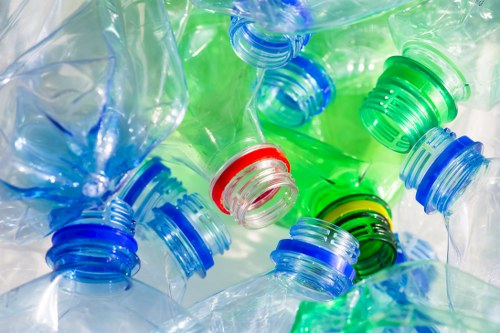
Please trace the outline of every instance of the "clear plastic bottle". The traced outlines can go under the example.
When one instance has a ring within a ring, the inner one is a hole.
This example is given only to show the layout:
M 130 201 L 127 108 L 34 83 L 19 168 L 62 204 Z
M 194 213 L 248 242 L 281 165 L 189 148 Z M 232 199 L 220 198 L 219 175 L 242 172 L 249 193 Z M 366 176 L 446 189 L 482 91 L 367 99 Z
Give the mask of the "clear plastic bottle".
M 223 223 L 198 193 L 189 194 L 178 179 L 172 176 L 170 169 L 157 157 L 153 157 L 142 165 L 134 174 L 119 194 L 120 199 L 130 205 L 134 212 L 134 219 L 137 223 L 135 237 L 139 245 L 138 253 L 141 258 L 142 268 L 136 277 L 140 280 L 159 289 L 178 302 L 182 301 L 186 288 L 187 280 L 191 278 L 196 272 L 202 279 L 214 264 L 213 255 L 223 254 L 229 247 L 231 241 L 228 231 Z
M 444 217 L 449 236 L 448 255 L 448 263 L 479 277 L 490 283 L 500 286 L 500 267 L 495 250 L 500 234 L 500 225 L 497 221 L 500 213 L 500 166 L 499 159 L 487 159 L 482 154 L 482 144 L 464 136 L 458 138 L 450 130 L 437 127 L 427 132 L 416 144 L 405 160 L 401 172 L 401 177 L 407 188 L 416 189 L 416 199 L 424 208 L 426 213 L 440 212 Z
M 0 235 L 4 239 L 21 241 L 40 236 L 40 232 L 55 229 L 80 213 L 85 207 L 98 206 L 117 188 L 124 174 L 138 165 L 150 150 L 178 126 L 185 112 L 188 96 L 180 61 L 165 9 L 161 1 L 138 1 L 131 4 L 126 1 L 71 1 L 51 0 L 42 3 L 38 1 L 2 1 L 3 19 L 0 23 L 0 47 L 5 50 L 0 61 L 0 117 L 2 124 L 0 131 L 0 224 L 13 232 Z
M 226 36 L 227 22 L 224 16 L 207 13 L 198 9 L 191 12 L 184 35 L 179 44 L 179 49 L 186 75 L 191 98 L 188 112 L 182 124 L 174 134 L 166 141 L 166 145 L 181 147 L 186 150 L 185 155 L 192 167 L 205 175 L 210 184 L 211 198 L 223 213 L 230 214 L 243 226 L 249 228 L 262 228 L 277 221 L 288 212 L 295 200 L 297 191 L 290 173 L 290 166 L 286 157 L 279 147 L 266 143 L 255 115 L 254 109 L 253 86 L 260 84 L 256 81 L 256 71 L 238 59 L 231 50 Z M 209 81 L 217 77 L 217 82 Z
M 433 127 L 442 125 L 454 119 L 457 114 L 457 102 L 466 101 L 478 108 L 488 110 L 500 102 L 500 3 L 496 1 L 465 0 L 461 1 L 435 0 L 427 0 L 393 15 L 390 19 L 390 24 L 393 38 L 402 55 L 388 58 L 385 65 L 385 71 L 379 78 L 376 86 L 366 99 L 360 113 L 363 124 L 373 137 L 389 148 L 401 153 L 407 153 L 420 137 Z
M 410 0 L 389 1 L 385 0 L 375 2 L 367 0 L 349 1 L 335 1 L 313 0 L 302 1 L 292 0 L 253 0 L 249 1 L 235 0 L 216 1 L 210 0 L 193 0 L 194 4 L 203 8 L 232 15 L 232 22 L 229 32 L 233 49 L 243 60 L 254 66 L 272 69 L 284 66 L 299 53 L 302 47 L 308 43 L 310 32 L 339 26 L 358 21 L 409 2 Z
M 0 296 L 0 321 L 2 329 L 9 332 L 151 332 L 159 330 L 164 323 L 181 316 L 183 321 L 173 321 L 177 325 L 168 327 L 172 332 L 183 328 L 187 331 L 201 329 L 201 325 L 194 320 L 173 300 L 159 291 L 131 277 L 139 268 L 139 259 L 136 254 L 137 244 L 134 238 L 134 224 L 129 206 L 120 201 L 113 201 L 105 212 L 87 211 L 54 234 L 52 240 L 52 247 L 47 253 L 47 261 L 53 272 L 14 289 Z
M 379 273 L 359 284 L 342 296 L 330 302 L 325 303 L 303 302 L 299 308 L 292 332 L 407 332 L 426 333 L 449 332 L 496 332 L 500 330 L 500 321 L 497 314 L 500 310 L 500 290 L 464 272 L 439 262 L 426 260 L 405 263 Z
M 205 323 L 214 331 L 235 332 L 289 332 L 292 326 L 295 314 L 301 301 L 306 300 L 325 301 L 340 295 L 350 288 L 355 274 L 353 267 L 359 254 L 359 245 L 353 236 L 341 229 L 325 221 L 309 218 L 302 218 L 290 230 L 291 239 L 284 239 L 279 242 L 276 250 L 271 253 L 271 257 L 276 263 L 276 268 L 270 272 L 229 288 L 195 304 L 188 308 L 195 318 Z

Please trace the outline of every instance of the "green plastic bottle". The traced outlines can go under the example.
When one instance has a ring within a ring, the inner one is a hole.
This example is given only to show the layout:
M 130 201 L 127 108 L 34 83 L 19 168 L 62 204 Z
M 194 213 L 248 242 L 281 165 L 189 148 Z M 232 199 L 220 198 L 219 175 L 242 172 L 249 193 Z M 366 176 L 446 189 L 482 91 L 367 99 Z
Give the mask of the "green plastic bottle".
M 385 270 L 359 283 L 346 294 L 326 303 L 303 302 L 298 310 L 292 332 L 296 333 L 337 332 L 409 332 L 426 333 L 449 332 L 500 332 L 500 320 L 497 314 L 500 302 L 500 289 L 457 269 L 439 262 L 424 260 L 404 263 Z
M 388 58 L 385 64 L 385 70 L 379 78 L 376 86 L 366 99 L 360 111 L 362 122 L 370 134 L 387 147 L 400 153 L 407 153 L 423 134 L 433 127 L 440 126 L 453 120 L 457 114 L 457 102 L 466 101 L 475 108 L 487 110 L 500 103 L 500 1 L 467 0 L 461 1 L 437 0 L 426 0 L 393 15 L 389 19 L 392 35 L 401 55 Z
M 290 174 L 290 165 L 283 151 L 277 146 L 266 142 L 253 110 L 254 98 L 254 88 L 260 82 L 255 69 L 242 62 L 234 53 L 227 38 L 227 30 L 229 23 L 226 16 L 204 12 L 198 9 L 193 9 L 190 14 L 183 34 L 179 42 L 179 52 L 185 72 L 190 98 L 187 114 L 183 122 L 166 144 L 184 150 L 185 162 L 205 176 L 210 185 L 210 195 L 213 201 L 222 212 L 230 214 L 243 226 L 249 228 L 261 228 L 276 222 L 291 209 L 298 191 Z M 166 155 L 169 149 L 164 148 Z

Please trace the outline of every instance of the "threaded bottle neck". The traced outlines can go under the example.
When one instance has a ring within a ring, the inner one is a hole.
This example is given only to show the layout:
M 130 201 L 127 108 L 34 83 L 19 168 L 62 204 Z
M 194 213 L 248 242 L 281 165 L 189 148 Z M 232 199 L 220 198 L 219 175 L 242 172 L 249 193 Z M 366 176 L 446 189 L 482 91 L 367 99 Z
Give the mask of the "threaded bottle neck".
M 255 25 L 253 21 L 247 18 L 232 16 L 229 30 L 229 34 L 232 47 L 235 52 L 242 60 L 255 67 L 270 69 L 275 69 L 284 66 L 291 60 L 298 55 L 303 46 L 307 44 L 310 35 L 281 34 L 268 32 Z
M 426 214 L 436 211 L 446 215 L 450 213 L 453 204 L 463 193 L 485 170 L 489 161 L 482 156 L 482 144 L 478 142 L 473 142 L 469 137 L 463 136 L 457 139 L 455 134 L 448 129 L 436 127 L 427 132 L 418 142 L 404 161 L 400 175 L 407 188 L 417 188 L 416 200 L 424 206 Z
M 355 275 L 353 266 L 357 261 L 359 254 L 359 244 L 353 236 L 340 228 L 322 220 L 311 218 L 301 218 L 290 230 L 291 239 L 285 239 L 280 241 L 276 249 L 271 253 L 271 257 L 276 264 L 275 272 L 291 273 L 297 281 L 308 288 L 335 296 L 340 295 L 351 286 Z
M 139 259 L 136 254 L 138 245 L 134 239 L 135 222 L 132 218 L 132 210 L 125 202 L 113 199 L 103 212 L 93 211 L 83 212 L 81 216 L 54 233 L 52 240 L 52 246 L 47 253 L 46 258 L 48 264 L 56 272 L 62 272 L 68 277 L 84 281 L 114 280 L 135 274 L 139 268 Z
M 286 66 L 275 70 L 265 71 L 262 82 L 256 94 L 257 105 L 257 109 L 270 121 L 280 126 L 287 127 L 295 127 L 300 126 L 308 122 L 312 117 L 321 113 L 335 97 L 335 86 L 332 79 L 323 65 L 306 57 L 298 56 L 290 61 Z
M 439 76 L 424 65 L 410 58 L 397 56 L 387 59 L 384 72 L 379 78 L 375 87 L 365 100 L 360 111 L 361 120 L 363 125 L 374 138 L 387 147 L 397 152 L 407 153 L 412 147 L 429 129 L 451 121 L 456 117 L 457 111 L 455 102 Z
M 146 222 L 153 218 L 153 208 L 158 207 L 167 202 L 174 202 L 186 192 L 181 182 L 171 175 L 170 169 L 164 165 L 160 158 L 154 157 L 139 168 L 132 176 L 121 191 L 119 197 L 131 206 L 135 212 L 134 217 L 138 223 Z
M 167 202 L 161 207 L 154 209 L 155 218 L 147 223 L 156 233 L 161 238 L 177 260 L 189 279 L 195 272 L 202 277 L 206 276 L 206 271 L 214 265 L 213 256 L 217 254 L 221 254 L 228 249 L 231 241 L 227 230 L 225 226 L 221 221 L 217 221 L 207 204 L 196 194 L 185 195 L 177 201 L 177 206 Z
M 251 147 L 235 155 L 220 169 L 211 182 L 212 199 L 224 213 L 230 213 L 244 228 L 255 229 L 262 228 L 278 221 L 292 208 L 297 196 L 297 188 L 291 175 L 288 161 L 283 153 L 277 146 L 270 144 L 260 144 Z
M 317 215 L 321 218 L 345 230 L 350 233 L 356 238 L 360 245 L 360 255 L 355 266 L 358 281 L 362 279 L 394 264 L 397 256 L 397 242 L 391 229 L 392 225 L 390 208 L 383 200 L 373 195 L 365 194 L 356 194 L 337 199 Z

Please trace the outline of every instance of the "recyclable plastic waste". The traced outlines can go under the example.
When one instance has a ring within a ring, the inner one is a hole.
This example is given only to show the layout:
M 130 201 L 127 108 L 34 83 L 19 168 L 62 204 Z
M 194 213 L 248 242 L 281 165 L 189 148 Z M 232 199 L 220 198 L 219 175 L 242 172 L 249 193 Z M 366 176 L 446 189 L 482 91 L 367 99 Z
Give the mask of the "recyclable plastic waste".
M 142 268 L 137 275 L 138 279 L 164 292 L 176 301 L 181 302 L 186 289 L 187 280 L 196 274 L 203 278 L 214 263 L 213 255 L 223 254 L 229 247 L 231 241 L 228 231 L 223 223 L 212 209 L 198 193 L 189 194 L 180 180 L 173 176 L 171 170 L 157 157 L 153 157 L 143 164 L 133 175 L 119 194 L 119 198 L 132 207 L 134 219 L 137 223 L 135 231 L 135 238 L 139 245 L 138 253 L 142 263 Z
M 202 326 L 193 319 L 173 300 L 159 291 L 131 277 L 139 268 L 139 259 L 136 254 L 138 245 L 134 239 L 134 224 L 130 207 L 125 203 L 113 200 L 104 212 L 87 211 L 54 234 L 52 238 L 52 246 L 47 253 L 47 262 L 52 267 L 53 272 L 27 283 L 0 296 L 0 321 L 2 329 L 9 332 L 149 332 L 158 331 L 163 323 L 169 322 L 168 331 L 202 331 Z M 176 326 L 170 321 L 178 316 L 183 319 L 175 321 Z
M 205 176 L 210 185 L 209 189 L 212 200 L 223 213 L 230 214 L 245 228 L 261 228 L 276 222 L 290 210 L 295 200 L 297 190 L 290 173 L 290 163 L 280 148 L 275 145 L 266 142 L 255 115 L 253 89 L 259 82 L 256 71 L 237 58 L 231 50 L 225 34 L 228 22 L 223 15 L 215 15 L 198 10 L 191 11 L 184 35 L 179 42 L 179 50 L 185 71 L 191 98 L 188 112 L 181 126 L 166 142 L 168 146 L 185 152 L 185 162 Z M 206 83 L 207 78 L 217 79 L 216 83 Z
M 500 285 L 499 274 L 500 266 L 495 253 L 495 245 L 499 237 L 500 227 L 496 221 L 500 211 L 499 188 L 499 166 L 498 159 L 484 157 L 482 153 L 482 143 L 473 141 L 467 136 L 458 137 L 448 129 L 437 127 L 427 132 L 416 144 L 406 158 L 401 171 L 401 177 L 407 188 L 416 189 L 416 199 L 428 214 L 438 212 L 444 216 L 449 236 L 447 262 L 496 286 Z
M 304 1 L 288 0 L 284 1 L 278 0 L 269 1 L 265 0 L 227 0 L 223 1 L 203 0 L 193 0 L 194 4 L 202 8 L 231 15 L 231 25 L 229 32 L 232 46 L 237 55 L 246 62 L 254 66 L 272 69 L 282 67 L 298 55 L 304 45 L 308 43 L 310 36 L 310 32 L 341 26 L 358 21 L 407 3 L 412 0 L 385 1 L 385 0 L 376 2 L 364 0 L 354 2 L 350 1 L 333 1 L 311 0 Z
M 358 284 L 346 294 L 327 303 L 303 302 L 299 308 L 292 332 L 418 332 L 422 333 L 439 332 L 497 332 L 500 328 L 500 321 L 497 315 L 500 304 L 500 289 L 461 271 L 437 261 L 424 260 L 404 263 L 381 272 Z
M 195 304 L 188 308 L 192 315 L 201 322 L 206 323 L 213 331 L 236 332 L 290 332 L 300 301 L 307 300 L 325 301 L 340 295 L 350 288 L 355 274 L 353 267 L 359 254 L 359 244 L 353 236 L 340 228 L 325 221 L 309 218 L 302 218 L 290 230 L 291 239 L 285 239 L 280 241 L 270 256 L 276 264 L 275 270 L 229 288 Z
M 427 0 L 392 15 L 389 20 L 393 38 L 402 55 L 387 58 L 384 72 L 379 78 L 376 86 L 366 99 L 360 111 L 361 120 L 370 134 L 385 146 L 400 153 L 407 153 L 416 142 L 430 129 L 448 123 L 456 117 L 458 111 L 456 103 L 463 101 L 479 109 L 488 110 L 500 102 L 500 19 L 500 3 L 496 1 L 467 1 Z
M 5 240 L 23 242 L 44 236 L 79 215 L 82 210 L 89 207 L 98 207 L 117 189 L 124 174 L 138 165 L 151 150 L 179 125 L 185 112 L 188 97 L 183 74 L 175 43 L 164 6 L 160 1 L 138 1 L 131 3 L 122 0 L 100 1 L 12 1 L 1 2 L 0 45 L 3 50 L 0 66 L 0 116 L 2 124 L 0 131 L 1 168 L 0 173 L 0 237 Z

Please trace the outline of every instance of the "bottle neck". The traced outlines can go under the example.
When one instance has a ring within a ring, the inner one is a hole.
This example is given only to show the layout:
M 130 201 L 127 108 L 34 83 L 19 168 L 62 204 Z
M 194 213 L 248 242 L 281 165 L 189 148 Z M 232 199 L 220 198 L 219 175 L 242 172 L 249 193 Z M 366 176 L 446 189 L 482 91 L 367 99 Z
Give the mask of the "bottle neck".
M 301 35 L 272 33 L 264 30 L 255 24 L 252 20 L 242 17 L 232 16 L 229 30 L 229 34 L 232 47 L 235 52 L 242 60 L 255 67 L 270 69 L 276 69 L 286 65 L 291 60 L 297 56 L 301 50 L 303 46 L 307 44 L 310 34 Z
M 474 142 L 466 136 L 461 137 L 457 139 L 455 134 L 448 129 L 436 127 L 426 133 L 419 141 L 405 159 L 400 175 L 407 188 L 417 188 L 416 200 L 424 206 L 426 214 L 437 211 L 445 215 L 450 214 L 453 203 L 461 196 L 468 187 L 473 185 L 488 166 L 488 160 L 482 156 L 482 143 Z
M 133 208 L 135 220 L 139 223 L 146 222 L 150 220 L 154 217 L 153 212 L 153 208 L 162 206 L 165 202 L 174 202 L 186 192 L 180 181 L 173 177 L 169 168 L 162 163 L 161 159 L 157 157 L 153 157 L 139 168 L 132 176 L 121 191 L 119 197 Z
M 292 208 L 297 196 L 297 188 L 291 175 L 288 161 L 282 151 L 276 146 L 269 144 L 259 144 L 251 147 L 237 154 L 222 167 L 214 177 L 210 185 L 212 198 L 222 212 L 233 215 L 242 226 L 251 229 L 261 228 L 278 221 Z
M 276 249 L 271 253 L 271 257 L 276 264 L 275 273 L 290 274 L 293 279 L 307 288 L 333 296 L 338 296 L 347 290 L 352 284 L 355 274 L 353 266 L 356 262 L 359 254 L 359 244 L 354 237 L 347 232 L 325 221 L 311 218 L 302 218 L 290 230 L 291 239 L 285 239 L 280 241 Z
M 134 239 L 134 231 L 135 223 L 132 218 L 132 210 L 125 202 L 114 199 L 103 212 L 93 211 L 83 212 L 81 216 L 54 233 L 52 240 L 52 246 L 47 253 L 46 258 L 48 264 L 56 273 L 60 273 L 71 279 L 97 282 L 119 280 L 136 273 L 139 268 L 139 259 L 136 254 L 138 245 Z
M 185 195 L 177 201 L 177 206 L 167 202 L 163 206 L 154 209 L 155 218 L 146 224 L 163 240 L 165 244 L 176 259 L 183 270 L 187 278 L 191 277 L 195 272 L 201 277 L 206 276 L 206 271 L 214 265 L 213 256 L 217 254 L 221 254 L 229 248 L 230 242 L 229 234 L 223 223 L 217 221 L 208 207 L 196 193 L 191 195 Z
M 390 57 L 385 64 L 385 70 L 378 80 L 376 86 L 364 101 L 360 113 L 362 124 L 375 139 L 392 150 L 402 153 L 407 153 L 420 138 L 430 129 L 451 121 L 456 117 L 457 111 L 454 96 L 447 86 L 456 79 L 442 79 L 447 71 L 438 64 L 432 65 L 434 61 L 439 62 L 437 55 L 433 57 L 430 52 L 426 52 L 422 49 L 414 48 L 407 48 L 404 56 Z M 453 93 L 458 96 L 457 88 L 455 86 Z
M 394 264 L 397 256 L 397 241 L 392 231 L 392 222 L 390 209 L 386 203 L 381 199 L 373 195 L 365 194 L 354 194 L 336 200 L 319 213 L 318 217 L 338 226 L 350 233 L 356 238 L 360 245 L 360 255 L 355 266 L 358 281 Z
M 257 109 L 270 121 L 280 126 L 287 127 L 295 127 L 300 126 L 310 121 L 312 117 L 323 112 L 324 110 L 335 97 L 335 86 L 332 79 L 328 73 L 325 66 L 323 66 L 317 62 L 302 56 L 298 56 L 290 61 L 287 65 L 281 68 L 274 70 L 265 71 L 262 82 L 256 94 Z

